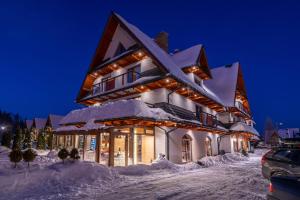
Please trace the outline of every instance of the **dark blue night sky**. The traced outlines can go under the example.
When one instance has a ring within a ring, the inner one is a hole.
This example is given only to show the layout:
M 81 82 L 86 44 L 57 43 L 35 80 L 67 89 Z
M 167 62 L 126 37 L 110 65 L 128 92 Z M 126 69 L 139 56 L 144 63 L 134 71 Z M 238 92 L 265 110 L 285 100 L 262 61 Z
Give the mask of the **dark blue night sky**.
M 300 2 L 287 0 L 283 1 L 253 1 L 222 1 L 195 1 L 188 0 L 182 1 L 155 1 L 135 0 L 85 1 L 65 0 L 31 1 L 0 1 L 0 22 L 1 26 L 0 37 L 0 86 L 1 90 L 0 101 L 0 109 L 20 114 L 26 118 L 39 117 L 46 117 L 49 113 L 60 114 L 65 114 L 72 109 L 80 107 L 74 101 L 97 45 L 111 10 L 115 11 L 152 37 L 162 30 L 169 32 L 170 49 L 183 49 L 195 44 L 201 43 L 205 45 L 209 63 L 213 67 L 240 61 L 242 66 L 251 108 L 259 130 L 263 128 L 265 119 L 268 115 L 276 122 L 283 122 L 285 127 L 299 127 L 300 99 L 299 91 L 300 57 L 299 51 L 300 43 Z

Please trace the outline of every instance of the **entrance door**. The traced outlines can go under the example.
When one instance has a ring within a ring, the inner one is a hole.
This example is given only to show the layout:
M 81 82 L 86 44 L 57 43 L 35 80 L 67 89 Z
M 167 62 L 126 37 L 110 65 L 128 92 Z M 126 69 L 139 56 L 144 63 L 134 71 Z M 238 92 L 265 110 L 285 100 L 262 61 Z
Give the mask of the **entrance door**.
M 127 143 L 127 136 L 125 135 L 115 135 L 114 138 L 114 151 L 113 149 L 114 155 L 114 166 L 126 166 L 127 164 L 127 162 L 128 156 L 126 156 L 128 151 L 127 147 L 126 149 Z

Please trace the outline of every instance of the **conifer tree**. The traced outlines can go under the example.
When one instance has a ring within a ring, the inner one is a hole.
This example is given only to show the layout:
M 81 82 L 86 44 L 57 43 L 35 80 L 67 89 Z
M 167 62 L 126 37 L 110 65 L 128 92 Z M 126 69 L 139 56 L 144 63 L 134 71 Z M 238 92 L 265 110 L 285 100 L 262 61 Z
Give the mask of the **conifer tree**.
M 1 145 L 5 146 L 9 148 L 11 147 L 12 133 L 10 132 L 5 132 L 2 136 Z
M 31 132 L 27 129 L 25 129 L 24 139 L 23 143 L 23 147 L 24 149 L 28 148 L 32 148 L 32 137 Z
M 13 144 L 12 149 L 21 149 L 22 137 L 22 131 L 20 127 L 17 127 L 17 129 L 15 135 L 13 139 Z
M 37 149 L 45 150 L 46 146 L 45 134 L 43 132 L 38 134 L 37 143 Z
M 22 159 L 22 151 L 20 149 L 16 148 L 12 150 L 9 155 L 10 161 L 15 163 L 15 166 L 14 167 L 16 168 L 18 161 L 19 163 Z
M 70 153 L 70 158 L 74 159 L 72 160 L 76 160 L 80 159 L 79 153 L 77 148 L 73 148 Z
M 53 133 L 50 131 L 48 131 L 47 136 L 47 143 L 48 149 L 52 150 L 53 148 Z
M 58 152 L 58 156 L 62 161 L 63 159 L 63 164 L 64 162 L 64 161 L 69 155 L 69 153 L 67 149 L 64 148 L 62 149 Z
M 25 151 L 24 150 L 22 157 L 23 155 L 23 159 L 26 163 L 27 161 L 28 167 L 29 169 L 29 163 L 33 161 L 34 161 L 34 160 L 37 155 L 35 151 L 32 149 L 30 148 L 28 149 Z

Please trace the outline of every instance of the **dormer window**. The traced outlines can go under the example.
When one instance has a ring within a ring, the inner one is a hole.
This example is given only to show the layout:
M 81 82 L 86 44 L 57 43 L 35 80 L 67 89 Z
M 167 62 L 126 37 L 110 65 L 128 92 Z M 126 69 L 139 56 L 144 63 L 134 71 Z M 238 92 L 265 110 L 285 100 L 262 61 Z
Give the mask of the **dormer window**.
M 119 44 L 116 51 L 114 55 L 114 57 L 119 55 L 126 51 L 125 47 L 120 43 Z
M 202 80 L 198 78 L 195 76 L 194 77 L 194 81 L 197 85 L 202 86 Z

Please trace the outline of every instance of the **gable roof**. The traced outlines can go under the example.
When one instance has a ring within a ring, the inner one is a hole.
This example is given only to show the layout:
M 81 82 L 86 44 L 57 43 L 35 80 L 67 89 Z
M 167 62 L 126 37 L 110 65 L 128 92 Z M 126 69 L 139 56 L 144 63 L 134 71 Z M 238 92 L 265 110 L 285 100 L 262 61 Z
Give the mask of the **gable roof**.
M 197 64 L 198 60 L 200 56 L 201 48 L 202 50 L 203 46 L 204 45 L 198 44 L 182 51 L 180 51 L 172 55 L 172 58 L 175 63 L 182 69 L 186 67 L 192 66 Z
M 55 129 L 59 127 L 59 124 L 62 119 L 64 116 L 49 114 L 48 119 L 50 124 L 53 129 Z
M 31 129 L 33 122 L 33 120 L 26 120 L 26 127 L 27 129 Z
M 160 65 L 172 76 L 180 82 L 184 83 L 185 84 L 195 90 L 199 92 L 203 95 L 220 104 L 222 104 L 222 102 L 219 97 L 211 92 L 208 88 L 204 88 L 198 85 L 194 82 L 190 80 L 187 76 L 181 69 L 173 60 L 171 56 L 157 45 L 154 40 L 141 31 L 135 26 L 129 23 L 123 18 L 114 12 L 113 15 L 117 17 L 123 26 L 134 36 L 136 40 L 143 45 Z
M 34 118 L 33 123 L 34 124 L 36 129 L 44 129 L 46 124 L 47 120 L 43 118 Z
M 207 80 L 204 81 L 204 85 L 207 87 L 221 98 L 224 106 L 230 107 L 234 107 L 235 96 L 237 85 L 238 76 L 239 68 L 239 62 L 236 62 L 232 64 L 212 69 L 211 68 L 212 77 L 214 78 Z

